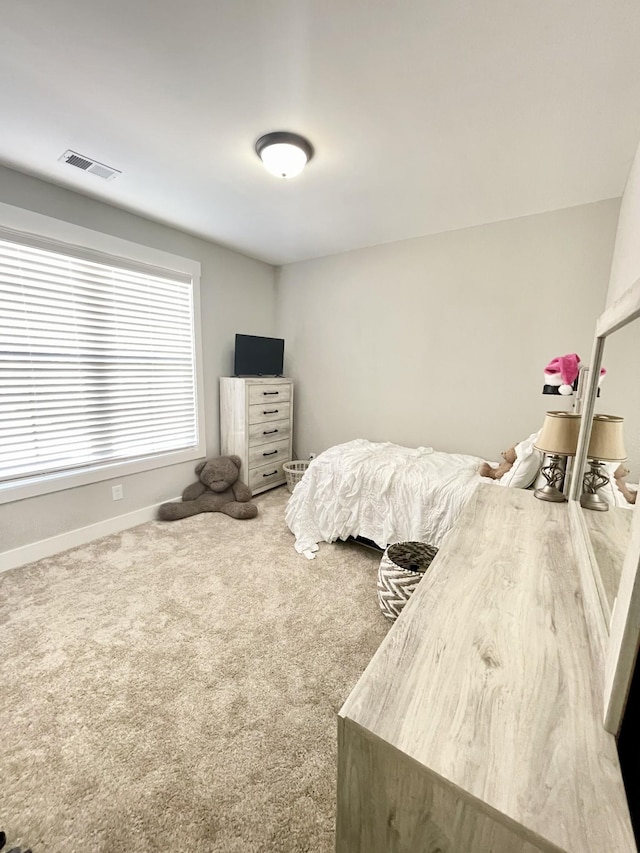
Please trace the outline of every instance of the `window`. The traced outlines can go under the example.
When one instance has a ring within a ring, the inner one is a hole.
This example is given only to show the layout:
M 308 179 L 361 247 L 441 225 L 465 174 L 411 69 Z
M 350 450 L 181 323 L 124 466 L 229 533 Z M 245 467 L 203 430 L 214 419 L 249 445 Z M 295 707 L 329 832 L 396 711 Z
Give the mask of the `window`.
M 67 478 L 83 473 L 85 482 L 204 455 L 201 434 L 197 357 L 196 312 L 197 282 L 193 273 L 165 269 L 133 260 L 0 229 L 0 480 L 5 501 L 16 498 L 15 487 L 37 484 L 32 494 L 77 484 Z

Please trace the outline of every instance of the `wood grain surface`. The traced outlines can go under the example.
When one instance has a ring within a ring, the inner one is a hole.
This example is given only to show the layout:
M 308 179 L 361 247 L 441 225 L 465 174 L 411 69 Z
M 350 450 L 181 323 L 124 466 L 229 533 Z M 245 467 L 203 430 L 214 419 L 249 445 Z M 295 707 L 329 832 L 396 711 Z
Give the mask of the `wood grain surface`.
M 489 822 L 508 828 L 535 851 L 636 851 L 613 737 L 602 726 L 602 674 L 594 671 L 566 505 L 535 500 L 531 492 L 481 485 L 445 541 L 437 557 L 340 712 L 340 781 L 338 795 L 338 850 L 386 851 L 391 849 L 451 853 L 528 851 L 527 846 L 483 845 L 460 829 L 482 812 Z M 445 840 L 414 847 L 350 846 L 369 820 L 388 821 L 392 818 L 405 828 L 433 824 Z M 444 817 L 436 820 L 423 796 L 436 796 L 434 780 L 449 791 Z M 385 748 L 379 755 L 394 756 L 383 796 L 377 775 L 385 772 L 383 758 L 369 756 L 362 738 Z M 419 798 L 403 799 L 407 761 L 423 781 Z M 372 791 L 368 808 L 354 806 L 354 789 Z M 359 732 L 353 743 L 346 732 Z
M 336 853 L 453 853 L 460 851 L 471 853 L 538 853 L 542 850 L 559 852 L 560 848 L 550 846 L 520 826 L 495 813 L 483 802 L 475 801 L 458 788 L 435 775 L 398 750 L 370 735 L 350 720 L 340 720 L 338 785 L 350 807 L 338 811 Z

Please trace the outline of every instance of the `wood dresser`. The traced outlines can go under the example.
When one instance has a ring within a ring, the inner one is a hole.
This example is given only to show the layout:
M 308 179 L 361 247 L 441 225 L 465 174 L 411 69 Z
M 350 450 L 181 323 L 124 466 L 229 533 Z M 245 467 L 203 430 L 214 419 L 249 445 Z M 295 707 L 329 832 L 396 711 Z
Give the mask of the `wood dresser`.
M 220 417 L 221 455 L 237 454 L 241 460 L 241 480 L 247 484 L 254 495 L 287 482 L 282 465 L 292 459 L 293 383 L 290 379 L 274 377 L 253 377 L 249 378 L 221 377 L 220 382 Z
M 614 738 L 603 728 L 603 686 L 590 641 L 566 505 L 538 501 L 530 491 L 480 485 L 411 598 L 340 711 L 338 719 L 338 799 L 336 845 L 338 853 L 588 853 L 627 853 L 636 849 Z

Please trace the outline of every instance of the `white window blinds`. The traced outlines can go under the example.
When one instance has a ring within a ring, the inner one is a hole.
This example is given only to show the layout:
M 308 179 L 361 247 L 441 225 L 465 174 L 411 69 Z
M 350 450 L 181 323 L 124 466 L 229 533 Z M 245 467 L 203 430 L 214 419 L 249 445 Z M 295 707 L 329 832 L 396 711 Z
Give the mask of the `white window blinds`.
M 76 250 L 8 238 L 0 234 L 0 482 L 56 472 L 73 471 L 191 448 L 198 444 L 193 297 L 192 281 L 187 276 Z

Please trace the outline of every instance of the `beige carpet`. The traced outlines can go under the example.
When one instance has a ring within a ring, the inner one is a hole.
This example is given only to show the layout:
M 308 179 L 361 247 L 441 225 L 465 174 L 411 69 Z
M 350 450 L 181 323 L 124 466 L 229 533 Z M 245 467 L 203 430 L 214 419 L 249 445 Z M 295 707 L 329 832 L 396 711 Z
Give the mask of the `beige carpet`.
M 265 851 L 332 851 L 334 842 L 336 713 L 389 628 L 376 601 L 377 554 L 355 545 L 323 545 L 315 562 L 297 555 L 283 517 L 288 491 L 283 487 L 257 497 L 260 515 L 253 521 L 236 521 L 215 513 L 175 522 L 152 522 L 0 575 L 0 827 L 7 831 L 9 845 L 31 845 L 35 853 L 102 853 L 172 851 L 183 853 L 261 853 Z

